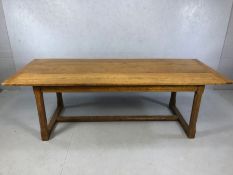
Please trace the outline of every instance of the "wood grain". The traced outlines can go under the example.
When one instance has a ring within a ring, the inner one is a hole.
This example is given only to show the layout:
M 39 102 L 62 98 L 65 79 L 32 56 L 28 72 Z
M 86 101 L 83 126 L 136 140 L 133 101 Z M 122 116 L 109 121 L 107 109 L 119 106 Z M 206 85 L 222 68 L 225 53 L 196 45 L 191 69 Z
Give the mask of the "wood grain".
M 195 59 L 35 59 L 27 65 L 21 70 L 10 78 L 2 83 L 2 85 L 9 86 L 124 86 L 157 85 L 197 85 L 220 84 L 225 84 L 232 83 L 232 81 L 224 77 L 217 72 Z

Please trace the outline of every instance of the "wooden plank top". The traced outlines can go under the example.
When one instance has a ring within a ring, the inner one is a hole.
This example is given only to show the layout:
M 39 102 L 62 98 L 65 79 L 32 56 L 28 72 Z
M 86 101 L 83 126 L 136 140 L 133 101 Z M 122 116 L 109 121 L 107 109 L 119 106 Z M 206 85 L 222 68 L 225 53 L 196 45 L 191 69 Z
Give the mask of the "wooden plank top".
M 196 59 L 34 59 L 21 70 L 11 77 L 2 83 L 2 85 L 11 86 L 118 86 L 122 85 L 126 86 L 151 85 L 202 85 L 227 84 L 232 83 L 232 81 L 224 77 L 214 70 Z

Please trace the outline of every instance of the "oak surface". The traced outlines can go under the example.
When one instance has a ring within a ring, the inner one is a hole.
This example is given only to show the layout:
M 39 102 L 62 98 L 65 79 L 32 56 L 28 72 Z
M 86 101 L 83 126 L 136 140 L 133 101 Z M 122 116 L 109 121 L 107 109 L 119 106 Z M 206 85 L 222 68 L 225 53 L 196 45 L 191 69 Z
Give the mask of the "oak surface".
M 232 83 L 232 81 L 224 77 L 212 69 L 196 59 L 34 59 L 21 70 L 7 80 L 2 83 L 2 85 L 13 86 L 112 86 L 119 86 L 162 85 L 194 85 L 225 84 Z

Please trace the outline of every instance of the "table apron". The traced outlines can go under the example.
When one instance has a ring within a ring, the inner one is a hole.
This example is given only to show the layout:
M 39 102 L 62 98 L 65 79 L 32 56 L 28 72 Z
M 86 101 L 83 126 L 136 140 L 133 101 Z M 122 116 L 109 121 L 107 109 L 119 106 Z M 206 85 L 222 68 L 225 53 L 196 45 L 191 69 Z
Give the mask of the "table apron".
M 196 91 L 198 88 L 199 87 L 204 85 L 155 85 L 153 86 L 39 86 L 42 91 L 45 92 L 180 92 L 184 91 L 185 92 L 189 92 Z

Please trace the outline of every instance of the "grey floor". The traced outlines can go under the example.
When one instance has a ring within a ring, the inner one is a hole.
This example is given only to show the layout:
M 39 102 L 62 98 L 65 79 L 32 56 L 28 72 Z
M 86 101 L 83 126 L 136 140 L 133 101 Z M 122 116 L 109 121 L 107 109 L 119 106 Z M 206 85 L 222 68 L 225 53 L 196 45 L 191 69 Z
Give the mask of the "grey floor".
M 42 175 L 90 175 L 94 174 L 107 175 L 140 175 L 145 174 L 150 175 L 154 174 L 167 175 L 175 174 L 184 175 L 190 174 L 201 175 L 217 175 L 221 174 L 228 175 L 233 175 L 233 91 L 219 91 L 207 90 L 204 94 L 198 122 L 196 139 L 187 139 L 183 131 L 177 122 L 123 122 L 101 123 L 64 123 L 57 126 L 50 141 L 44 142 L 40 141 L 38 119 L 33 96 L 32 91 L 11 91 L 0 93 L 0 175 L 30 175 L 35 174 Z M 160 114 L 170 113 L 165 106 L 169 99 L 169 93 L 128 93 L 111 94 L 107 93 L 99 94 L 65 94 L 64 99 L 67 109 L 64 113 L 90 115 L 119 114 Z M 178 94 L 178 105 L 187 119 L 189 117 L 192 95 L 188 93 Z M 45 98 L 49 117 L 55 106 L 55 98 L 54 94 L 46 94 Z

